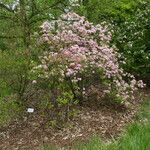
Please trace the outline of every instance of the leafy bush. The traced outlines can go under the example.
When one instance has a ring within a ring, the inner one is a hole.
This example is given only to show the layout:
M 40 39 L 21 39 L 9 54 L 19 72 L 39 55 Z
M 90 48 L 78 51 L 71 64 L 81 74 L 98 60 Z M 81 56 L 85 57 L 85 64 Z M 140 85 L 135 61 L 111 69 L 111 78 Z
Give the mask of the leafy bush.
M 139 3 L 137 10 L 135 11 L 135 15 L 125 20 L 125 22 L 121 24 L 117 30 L 115 37 L 115 43 L 117 43 L 117 47 L 118 47 L 120 51 L 126 59 L 126 64 L 123 66 L 127 69 L 125 70 L 131 71 L 137 74 L 143 74 L 150 73 L 150 44 L 149 40 L 150 36 L 149 32 L 150 28 L 149 29 L 150 19 L 150 7 L 148 2 L 144 2 Z
M 24 110 L 22 106 L 26 106 L 26 102 L 24 98 L 24 93 L 28 84 L 28 75 L 29 67 L 28 62 L 28 57 L 26 53 L 21 51 L 0 51 L 0 77 L 1 75 L 0 82 L 0 107 L 0 124 L 6 124 L 15 119 L 19 116 L 20 113 Z
M 0 96 L 1 97 L 7 96 L 13 94 L 17 94 L 18 99 L 21 103 L 21 100 L 23 100 L 23 95 L 25 90 L 28 83 L 28 79 L 29 63 L 28 57 L 29 57 L 25 52 L 19 51 L 3 51 L 5 52 L 0 52 L 0 70 L 1 80 L 0 78 L 1 83 L 0 87 L 1 91 L 1 95 Z

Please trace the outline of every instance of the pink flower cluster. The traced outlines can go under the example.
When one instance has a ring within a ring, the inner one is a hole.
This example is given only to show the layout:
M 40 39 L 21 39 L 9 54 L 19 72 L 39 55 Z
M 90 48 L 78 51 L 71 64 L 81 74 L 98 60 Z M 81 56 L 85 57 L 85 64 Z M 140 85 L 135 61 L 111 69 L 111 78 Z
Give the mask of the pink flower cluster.
M 103 76 L 105 80 L 109 80 L 108 89 L 104 90 L 104 94 L 108 94 L 115 89 L 116 91 L 116 96 L 120 97 L 124 100 L 129 99 L 135 90 L 139 87 L 144 87 L 143 81 L 136 81 L 133 75 L 125 73 L 123 69 L 119 67 L 119 55 L 115 46 L 111 47 L 109 45 L 111 38 L 111 34 L 109 31 L 107 26 L 97 25 L 96 26 L 86 20 L 85 17 L 82 17 L 75 13 L 71 12 L 63 15 L 59 19 L 54 22 L 45 22 L 41 27 L 42 31 L 42 35 L 41 40 L 43 43 L 47 44 L 49 48 L 40 58 L 41 62 L 40 66 L 43 70 L 43 77 L 47 77 L 54 75 L 59 72 L 59 76 L 60 80 L 64 80 L 64 77 L 70 77 L 74 81 L 78 81 L 82 79 L 77 77 L 78 72 L 82 73 L 87 68 L 93 68 L 93 70 L 100 68 L 103 72 Z M 129 78 L 128 82 L 123 79 Z M 51 67 L 53 63 L 56 66 Z

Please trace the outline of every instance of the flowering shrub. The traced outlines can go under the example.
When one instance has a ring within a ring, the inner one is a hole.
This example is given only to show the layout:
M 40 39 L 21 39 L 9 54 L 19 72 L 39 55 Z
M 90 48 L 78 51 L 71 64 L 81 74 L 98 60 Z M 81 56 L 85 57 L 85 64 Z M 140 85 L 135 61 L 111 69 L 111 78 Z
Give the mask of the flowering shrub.
M 67 90 L 71 91 L 74 96 L 74 99 L 78 99 L 81 105 L 83 100 L 86 95 L 86 91 L 89 85 L 94 83 L 90 82 L 96 77 L 98 78 L 98 84 L 104 85 L 103 94 L 102 96 L 111 95 L 122 102 L 129 99 L 133 98 L 133 92 L 139 87 L 144 87 L 143 81 L 136 81 L 133 75 L 125 72 L 119 65 L 119 60 L 120 56 L 115 46 L 110 47 L 111 36 L 111 32 L 109 32 L 108 27 L 103 25 L 99 24 L 95 26 L 91 23 L 86 20 L 85 17 L 82 17 L 75 13 L 70 12 L 63 15 L 58 20 L 50 22 L 45 21 L 41 27 L 42 34 L 39 42 L 45 45 L 45 50 L 39 58 L 39 63 L 33 70 L 34 72 L 38 72 L 38 78 L 42 80 L 46 80 L 47 84 L 50 84 L 50 89 L 54 89 L 63 92 Z

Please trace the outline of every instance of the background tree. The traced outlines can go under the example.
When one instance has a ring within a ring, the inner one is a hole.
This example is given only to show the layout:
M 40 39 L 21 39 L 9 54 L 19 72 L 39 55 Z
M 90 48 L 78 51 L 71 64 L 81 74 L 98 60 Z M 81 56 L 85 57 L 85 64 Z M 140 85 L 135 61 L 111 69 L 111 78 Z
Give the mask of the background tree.
M 30 43 L 31 45 L 32 37 L 33 33 L 38 30 L 39 27 L 41 23 L 45 20 L 52 20 L 57 18 L 61 13 L 65 11 L 65 8 L 69 5 L 69 1 L 65 0 L 37 0 L 3 0 L 0 4 L 0 18 L 1 22 L 0 27 L 1 25 L 0 31 L 1 35 L 0 36 L 1 49 L 4 50 L 8 47 L 8 49 L 12 49 L 16 47 L 18 48 L 20 47 L 29 48 Z

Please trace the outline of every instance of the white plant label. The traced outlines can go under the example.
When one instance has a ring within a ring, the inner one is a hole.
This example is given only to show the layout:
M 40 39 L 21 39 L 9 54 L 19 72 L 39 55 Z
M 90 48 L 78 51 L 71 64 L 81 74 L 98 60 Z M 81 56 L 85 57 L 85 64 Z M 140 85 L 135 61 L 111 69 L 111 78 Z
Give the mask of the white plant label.
M 29 113 L 33 113 L 34 111 L 34 109 L 32 108 L 28 108 L 27 111 Z

